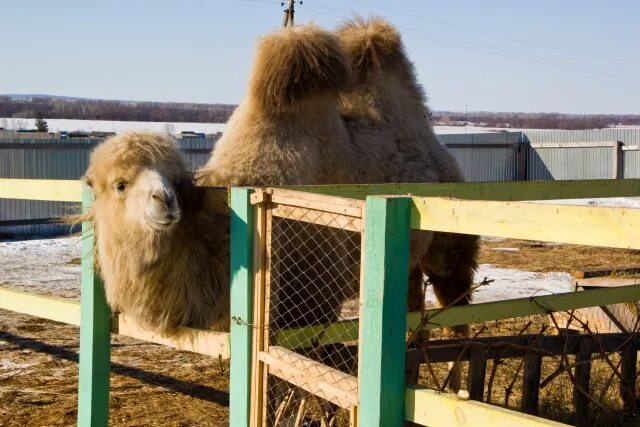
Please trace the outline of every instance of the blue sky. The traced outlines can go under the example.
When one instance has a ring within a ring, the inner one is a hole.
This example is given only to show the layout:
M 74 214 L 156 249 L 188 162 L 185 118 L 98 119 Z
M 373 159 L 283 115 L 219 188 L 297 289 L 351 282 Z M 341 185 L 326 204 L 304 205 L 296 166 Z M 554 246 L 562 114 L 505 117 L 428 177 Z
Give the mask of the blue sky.
M 456 1 L 408 0 L 400 2 L 377 0 L 306 0 L 297 8 L 296 23 L 315 22 L 329 29 L 354 14 L 383 16 L 399 27 L 434 110 L 464 111 L 466 103 L 470 111 L 505 111 L 640 114 L 640 1 L 562 0 L 516 1 L 512 0 Z M 244 95 L 256 38 L 280 26 L 283 9 L 276 0 L 102 0 L 14 0 L 0 4 L 0 39 L 3 47 L 0 62 L 0 93 L 39 93 L 110 99 L 220 103 L 238 103 Z

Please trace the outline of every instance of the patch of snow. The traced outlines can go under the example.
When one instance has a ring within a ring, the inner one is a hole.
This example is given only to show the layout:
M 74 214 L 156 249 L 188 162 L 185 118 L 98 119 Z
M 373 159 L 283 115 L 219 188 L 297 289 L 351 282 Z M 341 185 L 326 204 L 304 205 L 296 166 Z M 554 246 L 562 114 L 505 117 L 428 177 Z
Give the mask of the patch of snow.
M 18 241 L 0 241 L 0 286 L 15 288 L 26 291 L 68 298 L 78 298 L 80 291 L 80 277 L 81 267 L 77 264 L 70 264 L 71 260 L 80 256 L 81 250 L 81 237 L 71 237 L 67 238 Z M 495 281 L 474 291 L 473 299 L 474 303 L 528 297 L 534 295 L 569 292 L 571 288 L 570 274 L 561 272 L 537 273 L 510 269 L 498 268 L 488 264 L 481 264 L 473 280 L 479 284 L 485 277 Z M 426 301 L 435 302 L 435 296 L 432 290 L 428 288 Z M 495 248 L 499 250 L 513 250 L 518 248 Z
M 0 241 L 0 286 L 38 293 L 68 298 L 79 298 L 81 265 L 70 263 L 72 259 L 80 257 L 81 251 L 81 237 L 76 237 L 67 238 L 13 241 Z
M 52 119 L 46 119 L 50 132 L 65 131 L 82 131 L 89 132 L 93 131 L 102 132 L 113 132 L 120 133 L 128 131 L 136 131 L 147 130 L 160 132 L 170 129 L 172 133 L 178 133 L 185 131 L 203 132 L 208 134 L 222 132 L 226 129 L 226 123 L 157 122 L 114 121 L 96 120 Z M 7 123 L 7 129 L 24 128 L 35 129 L 35 119 L 19 118 L 0 118 L 0 123 Z
M 498 129 L 482 127 L 466 126 L 468 127 L 460 126 L 447 126 L 435 125 L 433 127 L 435 134 L 462 134 L 469 133 L 467 134 L 478 133 L 500 132 L 508 129 Z
M 478 303 L 512 299 L 549 294 L 571 292 L 571 277 L 569 273 L 560 272 L 538 273 L 495 267 L 489 264 L 481 264 L 475 275 L 474 282 L 479 283 L 485 278 L 495 280 L 491 283 L 480 287 L 473 293 L 472 302 Z M 425 299 L 427 303 L 436 304 L 436 299 L 432 287 L 428 287 Z
M 477 126 L 454 126 L 434 125 L 433 127 L 435 134 L 462 134 L 485 133 L 500 133 L 511 132 L 534 131 L 538 131 L 538 129 L 512 128 L 481 127 Z
M 500 237 L 486 236 L 482 236 L 479 238 L 483 241 L 492 242 L 501 242 L 507 239 Z
M 113 121 L 101 120 L 57 119 L 45 119 L 51 132 L 61 131 L 112 132 L 121 133 L 127 131 L 141 130 L 162 131 L 169 129 L 174 133 L 178 134 L 183 131 L 203 132 L 208 134 L 220 132 L 224 132 L 226 128 L 226 123 L 162 122 Z M 532 129 L 482 127 L 472 126 L 434 126 L 434 133 L 439 134 L 460 134 L 510 132 L 518 132 Z M 35 128 L 35 118 L 0 118 L 0 122 L 8 129 Z
M 28 363 L 19 364 L 7 359 L 0 359 L 0 369 L 6 369 L 4 370 L 15 369 L 25 369 L 34 366 L 34 364 L 26 364 Z
M 640 208 L 640 197 L 614 197 L 612 198 L 599 198 L 577 199 L 569 199 L 551 200 L 537 201 L 541 203 L 568 205 L 590 206 L 611 207 L 636 208 Z
M 497 247 L 489 249 L 499 251 L 518 252 L 519 250 L 519 248 L 509 247 Z

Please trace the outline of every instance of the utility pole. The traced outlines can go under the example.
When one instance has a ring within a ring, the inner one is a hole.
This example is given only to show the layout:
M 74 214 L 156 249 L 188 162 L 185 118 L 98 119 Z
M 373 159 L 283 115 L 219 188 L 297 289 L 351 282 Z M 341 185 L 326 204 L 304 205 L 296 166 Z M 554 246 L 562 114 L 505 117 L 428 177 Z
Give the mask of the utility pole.
M 467 132 L 467 128 L 469 124 L 468 121 L 468 108 L 466 103 L 465 105 L 465 135 Z
M 285 14 L 283 20 L 283 27 L 292 26 L 294 26 L 294 22 L 295 6 L 296 0 L 288 0 L 287 7 L 284 11 Z M 286 4 L 283 2 L 281 2 L 281 6 L 283 6 Z M 300 6 L 302 3 L 302 1 L 299 1 Z

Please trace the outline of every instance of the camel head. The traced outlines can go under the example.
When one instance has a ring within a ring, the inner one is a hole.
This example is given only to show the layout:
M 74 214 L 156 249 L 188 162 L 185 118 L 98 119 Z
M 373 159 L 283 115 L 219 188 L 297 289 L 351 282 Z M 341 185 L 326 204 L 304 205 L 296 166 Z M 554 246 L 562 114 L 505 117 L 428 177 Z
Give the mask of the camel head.
M 146 132 L 131 132 L 112 137 L 96 148 L 92 154 L 86 174 L 86 181 L 93 189 L 95 194 L 94 215 L 97 226 L 102 231 L 107 229 L 110 234 L 115 232 L 115 238 L 122 242 L 118 237 L 129 238 L 139 235 L 154 235 L 171 232 L 181 218 L 181 190 L 190 180 L 184 160 L 176 144 L 169 136 Z
M 132 318 L 142 327 L 167 336 L 178 332 L 182 326 L 225 328 L 229 326 L 228 262 L 228 210 L 225 193 L 224 200 L 206 200 L 195 187 L 192 176 L 175 141 L 167 135 L 145 132 L 130 132 L 108 139 L 93 151 L 86 174 L 86 181 L 94 189 L 95 199 L 91 212 L 83 216 L 83 220 L 93 219 L 97 261 L 104 284 L 106 299 L 112 311 L 124 313 Z

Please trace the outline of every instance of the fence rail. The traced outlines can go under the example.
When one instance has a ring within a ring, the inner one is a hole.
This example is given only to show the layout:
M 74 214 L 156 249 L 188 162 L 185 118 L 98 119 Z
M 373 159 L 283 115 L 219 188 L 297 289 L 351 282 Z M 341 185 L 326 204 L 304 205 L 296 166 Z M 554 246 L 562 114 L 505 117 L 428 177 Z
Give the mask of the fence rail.
M 74 325 L 80 326 L 80 355 L 78 403 L 78 427 L 108 426 L 110 346 L 110 334 L 115 333 L 184 350 L 215 356 L 229 357 L 229 334 L 205 330 L 185 329 L 184 338 L 168 339 L 148 332 L 122 315 L 113 318 L 106 302 L 101 278 L 94 270 L 94 252 L 93 224 L 84 222 L 82 226 L 81 285 L 81 302 L 77 302 L 4 288 L 0 288 L 0 308 Z M 82 201 L 84 211 L 88 210 L 93 200 L 92 191 L 79 180 L 44 180 L 0 179 L 0 200 L 8 197 L 26 200 Z M 205 189 L 218 194 L 220 189 Z
M 364 242 L 362 260 L 361 312 L 359 318 L 340 322 L 277 330 L 275 339 L 263 348 L 263 337 L 258 337 L 241 349 L 231 349 L 240 352 L 257 351 L 253 369 L 253 390 L 257 400 L 232 401 L 231 412 L 238 414 L 256 414 L 254 420 L 259 419 L 263 407 L 274 408 L 267 385 L 273 376 L 286 379 L 279 368 L 281 360 L 269 352 L 270 348 L 286 349 L 290 359 L 302 363 L 313 349 L 331 348 L 343 357 L 347 354 L 358 355 L 358 422 L 364 425 L 400 425 L 398 411 L 409 411 L 411 402 L 399 398 L 404 387 L 403 345 L 407 334 L 419 329 L 431 329 L 563 311 L 640 300 L 640 285 L 547 295 L 466 306 L 457 306 L 405 314 L 408 253 L 408 233 L 411 228 L 418 229 L 568 243 L 640 249 L 640 239 L 634 225 L 640 220 L 640 210 L 629 209 L 478 200 L 462 200 L 415 196 L 416 194 L 485 197 L 490 193 L 506 200 L 526 198 L 533 199 L 622 194 L 633 196 L 640 194 L 637 181 L 596 181 L 587 186 L 583 183 L 539 183 L 399 185 L 319 187 L 301 186 L 260 191 L 252 197 L 262 222 L 258 229 L 269 228 L 270 209 L 305 209 L 304 219 L 288 215 L 289 220 L 311 223 L 324 212 L 346 212 L 356 216 L 363 205 L 339 198 L 346 194 L 361 200 L 366 198 L 366 207 L 362 210 Z M 497 417 L 499 423 L 535 425 L 561 425 L 546 420 L 528 417 L 512 411 L 492 412 L 489 406 L 462 403 L 470 418 Z M 437 420 L 429 409 L 414 409 L 414 413 L 405 417 L 434 425 L 464 425 L 467 421 L 451 416 Z M 255 273 L 256 284 L 263 280 L 274 280 L 270 267 L 287 271 L 296 264 L 286 264 L 279 267 L 260 266 Z M 312 391 L 311 380 L 287 377 L 290 384 L 333 401 L 326 392 Z M 267 292 L 254 295 L 255 316 L 270 309 L 260 306 L 262 299 L 279 298 Z M 264 316 L 247 321 L 258 326 L 253 333 L 271 328 Z M 235 381 L 248 381 L 250 370 L 232 378 L 232 388 Z M 533 412 L 537 407 L 529 393 L 526 407 Z M 441 405 L 450 405 L 447 399 L 458 402 L 456 398 L 445 397 Z M 428 391 L 430 399 L 441 402 L 436 394 Z M 267 259 L 273 255 L 261 255 L 259 249 L 255 255 Z M 576 401 L 583 405 L 585 398 L 577 395 Z M 318 193 L 330 194 L 325 200 Z M 430 402 L 431 408 L 441 404 Z M 295 190 L 311 191 L 313 195 Z M 341 351 L 335 346 L 346 345 Z
M 556 425 L 560 424 L 475 402 L 462 402 L 451 396 L 404 386 L 404 357 L 397 353 L 404 345 L 406 331 L 426 323 L 427 329 L 566 309 L 640 300 L 640 285 L 520 299 L 406 314 L 405 310 L 406 294 L 398 293 L 397 288 L 406 287 L 406 273 L 403 268 L 408 259 L 408 236 L 411 225 L 431 230 L 439 222 L 443 231 L 485 233 L 492 234 L 505 219 L 494 212 L 507 206 L 534 215 L 540 205 L 525 203 L 455 201 L 417 197 L 416 195 L 495 197 L 505 200 L 574 197 L 592 197 L 596 195 L 640 196 L 640 180 L 561 183 L 519 183 L 450 185 L 423 184 L 317 187 L 301 187 L 316 194 L 303 194 L 275 189 L 265 191 L 270 197 L 251 196 L 252 189 L 233 189 L 231 193 L 231 214 L 232 316 L 245 322 L 232 323 L 231 418 L 233 425 L 247 425 L 252 391 L 251 354 L 261 363 L 269 364 L 273 357 L 290 357 L 286 334 L 297 333 L 311 334 L 322 339 L 331 336 L 330 328 L 347 328 L 339 332 L 341 343 L 353 333 L 370 364 L 360 364 L 358 390 L 358 414 L 352 410 L 352 418 L 358 417 L 360 425 L 397 425 L 403 418 L 430 425 L 464 425 L 471 420 L 483 420 L 501 425 Z M 282 204 L 298 204 L 305 208 L 364 216 L 365 243 L 365 289 L 361 331 L 348 322 L 333 325 L 282 331 L 270 351 L 258 354 L 251 337 L 258 328 L 253 328 L 253 308 L 259 299 L 253 301 L 254 282 L 266 273 L 258 252 L 253 252 L 254 242 L 259 244 L 267 225 L 262 204 L 272 196 Z M 94 259 L 91 225 L 85 223 L 83 229 L 82 288 L 80 309 L 76 303 L 0 289 L 0 307 L 74 324 L 81 323 L 80 392 L 78 425 L 106 426 L 108 405 L 109 347 L 110 333 L 115 329 L 121 332 L 136 329 L 121 316 L 116 323 L 107 309 L 100 279 L 93 270 Z M 602 233 L 579 238 L 582 244 L 601 244 L 603 240 L 612 247 L 639 247 L 636 230 L 630 226 L 638 221 L 637 212 L 618 208 L 606 208 L 551 206 L 563 222 L 572 218 L 584 227 L 610 220 L 618 236 L 607 241 Z M 91 193 L 77 181 L 37 182 L 26 180 L 12 181 L 0 180 L 0 197 L 12 197 L 83 201 L 86 210 L 91 202 Z M 212 343 L 224 347 L 220 336 L 205 333 L 198 344 L 189 348 L 209 355 Z M 579 229 L 565 235 L 537 232 L 529 237 L 572 242 Z M 367 199 L 364 211 L 357 211 L 361 203 L 333 197 L 325 198 L 322 193 L 353 196 L 357 199 Z M 532 218 L 529 228 L 540 230 L 548 219 L 547 214 Z M 488 218 L 482 225 L 469 229 L 459 226 L 460 221 L 475 221 L 479 218 Z M 524 237 L 516 226 L 499 232 L 505 237 Z M 442 209 L 442 219 L 434 213 L 433 221 L 425 213 L 431 209 Z M 291 360 L 297 364 L 309 362 L 297 356 Z M 341 395 L 352 400 L 353 395 Z M 325 375 L 337 374 L 326 370 Z
M 413 229 L 438 231 L 528 240 L 534 240 L 570 244 L 591 245 L 630 249 L 640 249 L 640 234 L 636 233 L 640 218 L 640 209 L 543 204 L 524 202 L 508 202 L 444 199 L 443 198 L 414 198 L 411 225 Z
M 405 390 L 404 396 L 405 400 L 405 419 L 416 424 L 433 427 L 442 427 L 476 425 L 481 426 L 503 427 L 566 426 L 565 424 L 538 417 L 517 412 L 485 403 L 474 401 L 464 401 L 453 395 L 413 386 L 408 386 Z

